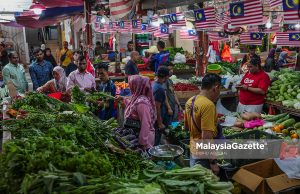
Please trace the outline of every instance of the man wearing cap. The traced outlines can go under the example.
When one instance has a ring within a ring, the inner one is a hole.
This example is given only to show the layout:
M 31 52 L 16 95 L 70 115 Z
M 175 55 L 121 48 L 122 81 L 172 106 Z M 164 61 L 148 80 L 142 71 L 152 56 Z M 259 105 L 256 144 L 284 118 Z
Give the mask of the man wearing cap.
M 157 114 L 157 119 L 155 127 L 156 128 L 155 135 L 155 145 L 159 145 L 161 139 L 161 135 L 162 133 L 169 123 L 168 119 L 169 120 L 167 112 L 166 101 L 166 93 L 165 89 L 163 85 L 167 80 L 169 77 L 169 69 L 165 66 L 161 66 L 160 68 L 159 66 L 157 73 L 156 72 L 157 79 L 154 83 L 153 86 L 153 93 L 155 101 L 156 108 Z

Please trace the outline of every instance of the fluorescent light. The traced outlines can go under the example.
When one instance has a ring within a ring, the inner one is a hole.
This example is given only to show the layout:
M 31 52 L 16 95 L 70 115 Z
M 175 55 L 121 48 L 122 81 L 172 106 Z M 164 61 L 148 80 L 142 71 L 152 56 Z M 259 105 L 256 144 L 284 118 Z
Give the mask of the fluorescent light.
M 272 27 L 272 23 L 269 21 L 268 21 L 265 26 L 266 26 L 266 28 L 270 29 Z
M 296 29 L 300 29 L 300 24 L 299 23 L 295 25 L 295 27 Z

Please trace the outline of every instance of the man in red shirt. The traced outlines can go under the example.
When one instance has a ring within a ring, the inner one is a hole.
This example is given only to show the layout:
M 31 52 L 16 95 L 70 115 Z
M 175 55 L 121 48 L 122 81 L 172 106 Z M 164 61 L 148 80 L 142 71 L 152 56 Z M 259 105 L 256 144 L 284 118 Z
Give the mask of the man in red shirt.
M 255 54 L 247 65 L 249 70 L 248 71 L 244 76 L 240 84 L 236 87 L 240 89 L 240 101 L 237 110 L 237 112 L 241 113 L 246 112 L 256 112 L 261 113 L 266 93 L 270 84 L 270 79 L 268 75 L 262 70 L 260 57 L 259 56 Z

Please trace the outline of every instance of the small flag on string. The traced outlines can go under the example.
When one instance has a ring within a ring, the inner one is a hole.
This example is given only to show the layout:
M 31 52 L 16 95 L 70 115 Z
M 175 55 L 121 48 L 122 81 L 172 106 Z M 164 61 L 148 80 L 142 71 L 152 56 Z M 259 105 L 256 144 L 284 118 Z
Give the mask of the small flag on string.
M 262 45 L 262 41 L 264 34 L 262 33 L 244 33 L 240 35 L 240 40 L 241 44 L 250 45 Z
M 169 29 L 167 25 L 161 24 L 160 28 L 155 33 L 154 31 L 154 36 L 160 38 L 168 38 L 169 36 Z
M 216 26 L 216 22 L 215 9 L 213 7 L 209 7 L 211 8 L 202 9 L 194 11 L 195 23 L 196 21 L 195 27 L 198 29 L 204 29 L 215 28 Z
M 231 19 L 230 21 L 230 16 L 225 12 L 221 12 L 223 13 L 219 13 L 216 15 L 217 23 L 217 27 L 222 27 L 228 23 L 230 23 Z
M 299 0 L 283 0 L 282 3 L 284 13 L 283 17 L 284 19 L 284 23 L 295 23 L 297 24 L 300 20 L 300 5 Z
M 281 32 L 280 33 L 276 33 L 277 41 L 277 45 L 282 46 L 299 46 L 300 44 L 300 32 L 289 33 Z
M 227 34 L 223 32 L 208 32 L 208 34 L 209 40 L 214 41 L 229 41 L 229 37 L 228 34 Z
M 262 0 L 247 0 L 249 1 L 245 1 L 233 3 L 230 4 L 230 9 L 231 25 L 235 26 L 252 25 L 259 25 L 263 24 L 263 7 L 261 1 Z
M 256 32 L 271 33 L 280 32 L 280 28 L 279 24 L 273 24 L 271 28 L 266 28 L 266 26 L 265 25 L 253 26 L 248 26 L 248 32 Z
M 172 14 L 173 21 L 172 19 L 173 22 L 170 23 L 170 28 L 175 29 L 182 29 L 182 27 L 186 27 L 186 23 L 184 14 L 182 12 L 178 12 L 180 13 Z M 175 18 L 176 16 L 176 23 L 175 21 L 174 17 Z
M 198 32 L 195 30 L 191 29 L 189 30 L 180 30 L 180 39 L 185 40 L 192 40 L 196 41 L 199 40 Z
M 131 25 L 131 32 L 136 33 L 141 33 L 142 29 L 141 22 L 141 20 L 132 20 Z
M 118 24 L 118 31 L 121 32 L 126 33 L 130 33 L 130 22 L 128 21 L 119 21 Z
M 159 27 L 157 26 L 158 24 L 157 25 L 158 21 L 158 16 L 154 16 L 150 18 L 148 18 L 148 22 L 147 31 L 151 33 L 155 33 L 154 32 L 158 31 Z

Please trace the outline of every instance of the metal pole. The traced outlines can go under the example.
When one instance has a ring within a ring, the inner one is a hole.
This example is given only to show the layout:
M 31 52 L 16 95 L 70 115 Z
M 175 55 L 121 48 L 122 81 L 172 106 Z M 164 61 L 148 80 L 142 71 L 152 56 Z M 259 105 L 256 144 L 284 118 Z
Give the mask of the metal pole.
M 84 11 L 85 15 L 86 29 L 86 44 L 87 46 L 91 46 L 92 44 L 92 40 L 91 23 L 91 6 L 88 1 L 89 0 L 85 0 L 84 3 Z
M 270 48 L 270 33 L 268 33 L 267 40 L 267 50 L 269 54 Z

